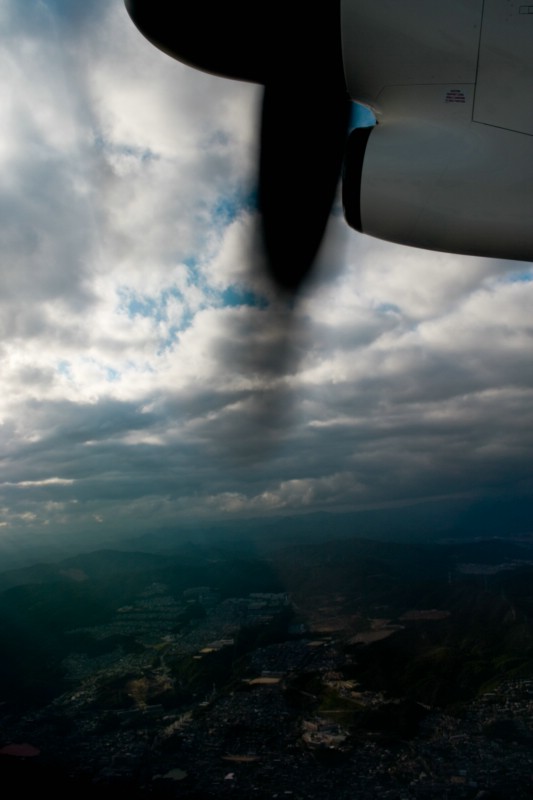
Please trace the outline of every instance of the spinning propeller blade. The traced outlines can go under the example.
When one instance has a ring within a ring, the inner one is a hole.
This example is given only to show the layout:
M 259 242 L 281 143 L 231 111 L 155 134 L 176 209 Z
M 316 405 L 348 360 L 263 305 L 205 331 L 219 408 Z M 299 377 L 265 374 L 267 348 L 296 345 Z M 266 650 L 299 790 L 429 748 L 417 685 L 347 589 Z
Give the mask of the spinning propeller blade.
M 157 47 L 178 60 L 207 72 L 231 78 L 264 84 L 259 175 L 259 201 L 266 261 L 272 278 L 277 286 L 291 293 L 296 292 L 309 274 L 322 240 L 334 199 L 342 164 L 350 114 L 350 105 L 345 85 L 341 49 L 340 0 L 324 0 L 314 4 L 276 0 L 262 4 L 241 0 L 224 3 L 213 1 L 171 4 L 166 0 L 125 0 L 128 12 L 139 30 Z

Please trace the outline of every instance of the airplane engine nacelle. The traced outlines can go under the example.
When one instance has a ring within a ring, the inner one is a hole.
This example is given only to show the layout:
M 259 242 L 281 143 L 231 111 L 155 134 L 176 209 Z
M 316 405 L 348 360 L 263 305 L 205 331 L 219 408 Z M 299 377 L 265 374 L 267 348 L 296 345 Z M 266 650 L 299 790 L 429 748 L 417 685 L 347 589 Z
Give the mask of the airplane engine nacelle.
M 373 129 L 355 130 L 349 137 L 344 177 L 343 196 L 347 221 L 354 228 L 377 237 L 412 246 L 461 253 L 533 261 L 533 104 L 530 99 L 533 79 L 533 6 L 509 0 L 449 0 L 446 4 L 432 0 L 380 0 L 341 0 L 343 55 L 346 82 L 352 99 L 372 107 L 379 122 Z
M 397 243 L 434 250 L 529 261 L 533 260 L 533 136 L 497 127 L 472 123 L 469 119 L 468 100 L 460 89 L 438 87 L 437 91 L 448 93 L 451 113 L 443 113 L 441 118 L 408 115 L 370 128 L 355 129 L 349 137 L 343 178 L 343 204 L 348 225 L 362 232 Z M 422 87 L 428 96 L 435 92 L 435 87 Z M 408 93 L 405 89 L 397 99 L 403 103 Z

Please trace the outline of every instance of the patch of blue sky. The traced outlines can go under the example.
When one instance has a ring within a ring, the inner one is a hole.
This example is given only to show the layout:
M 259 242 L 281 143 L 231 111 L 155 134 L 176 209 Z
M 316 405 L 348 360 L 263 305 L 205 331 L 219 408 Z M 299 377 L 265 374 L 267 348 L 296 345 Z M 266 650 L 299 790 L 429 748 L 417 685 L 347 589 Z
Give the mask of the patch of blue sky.
M 175 287 L 169 287 L 160 292 L 157 296 L 140 296 L 127 287 L 121 287 L 118 292 L 120 298 L 119 313 L 125 313 L 130 320 L 139 317 L 150 319 L 157 323 L 163 323 L 161 330 L 165 330 L 165 335 L 161 338 L 157 351 L 158 356 L 172 348 L 178 340 L 181 333 L 190 327 L 196 312 L 189 307 L 182 293 Z M 183 303 L 182 314 L 178 324 L 165 325 L 169 322 L 168 305 L 171 299 L 176 299 Z
M 257 208 L 257 191 L 242 192 L 238 191 L 233 193 L 222 196 L 219 198 L 213 209 L 214 223 L 225 227 L 235 221 L 241 213 Z
M 400 307 L 393 303 L 386 302 L 379 304 L 375 309 L 380 313 L 388 314 L 389 313 L 399 314 L 401 311 Z
M 268 306 L 268 301 L 263 297 L 243 288 L 234 285 L 226 288 L 220 295 L 221 304 L 225 307 L 235 307 L 246 306 L 255 308 L 264 309 Z
M 187 268 L 187 285 L 202 289 L 205 293 L 207 289 L 205 283 L 205 277 L 202 271 L 201 265 L 198 259 L 194 257 L 189 257 L 183 260 L 183 262 Z M 168 291 L 173 294 L 173 296 L 186 301 L 186 299 L 182 295 L 177 289 Z
M 33 4 L 46 8 L 54 13 L 58 19 L 69 19 L 73 17 L 75 20 L 86 16 L 95 15 L 95 3 L 72 3 L 72 0 L 41 0 L 41 2 Z M 100 4 L 103 5 L 102 0 L 99 0 Z
M 527 283 L 533 281 L 533 265 L 525 268 L 523 267 L 515 272 L 511 272 L 504 276 L 503 281 L 507 283 Z
M 57 369 L 58 373 L 70 379 L 71 377 L 71 365 L 69 361 L 65 360 L 60 360 L 57 364 Z
M 119 144 L 110 141 L 101 134 L 96 134 L 94 140 L 95 147 L 99 150 L 107 152 L 116 155 L 132 157 L 142 162 L 147 162 L 159 159 L 159 156 L 148 148 L 133 147 L 132 145 Z
M 139 296 L 127 289 L 121 288 L 118 293 L 121 300 L 120 305 L 120 309 L 126 312 L 127 316 L 131 319 L 138 317 L 149 318 L 159 322 L 165 321 L 166 317 L 166 299 L 161 294 L 158 298 L 147 296 Z
M 173 326 L 169 327 L 166 332 L 166 336 L 159 341 L 156 351 L 157 357 L 161 356 L 166 352 L 172 350 L 176 343 L 179 341 L 180 335 L 190 324 L 194 316 L 191 312 L 187 318 L 187 323 L 180 326 L 181 327 Z

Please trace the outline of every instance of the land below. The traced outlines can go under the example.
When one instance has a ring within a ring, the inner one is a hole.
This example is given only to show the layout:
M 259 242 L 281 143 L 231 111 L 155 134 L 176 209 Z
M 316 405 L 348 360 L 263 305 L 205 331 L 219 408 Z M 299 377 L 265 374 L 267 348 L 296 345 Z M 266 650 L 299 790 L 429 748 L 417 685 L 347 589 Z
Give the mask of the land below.
M 533 540 L 523 537 L 418 544 L 328 537 L 321 538 L 292 540 L 184 542 L 163 552 L 102 550 L 0 573 L 0 773 L 24 790 L 62 789 L 91 797 L 125 789 L 133 796 L 200 798 L 347 798 L 532 798 L 533 790 Z

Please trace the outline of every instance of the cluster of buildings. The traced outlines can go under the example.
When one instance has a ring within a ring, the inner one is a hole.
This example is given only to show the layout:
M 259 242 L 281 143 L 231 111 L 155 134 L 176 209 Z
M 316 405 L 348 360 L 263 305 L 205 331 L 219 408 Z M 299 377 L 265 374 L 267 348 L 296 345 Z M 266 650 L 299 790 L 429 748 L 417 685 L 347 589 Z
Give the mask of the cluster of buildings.
M 68 770 L 86 775 L 97 785 L 134 781 L 138 789 L 155 797 L 175 793 L 183 800 L 223 797 L 296 800 L 346 800 L 444 798 L 467 800 L 502 797 L 524 800 L 533 796 L 533 682 L 525 679 L 506 682 L 451 714 L 429 709 L 416 736 L 404 741 L 382 729 L 356 731 L 346 724 L 347 708 L 378 709 L 391 701 L 381 693 L 365 691 L 342 673 L 348 659 L 335 635 L 313 638 L 304 632 L 265 642 L 260 635 L 285 614 L 289 623 L 290 598 L 284 593 L 258 593 L 224 600 L 210 587 L 191 587 L 178 601 L 170 596 L 164 584 L 153 584 L 131 605 L 119 609 L 112 623 L 76 632 L 101 641 L 131 637 L 141 646 L 129 652 L 120 644 L 95 657 L 72 653 L 65 663 L 72 688 L 45 708 L 17 720 L 5 720 L 11 741 L 31 742 L 43 760 L 62 760 Z M 176 706 L 150 700 L 150 686 L 177 683 L 176 665 L 181 659 L 198 662 L 198 669 L 222 651 L 231 651 L 242 630 L 248 627 L 258 631 L 257 642 L 236 662 L 234 680 L 203 692 L 192 691 Z M 298 677 L 315 675 L 315 683 L 339 701 L 325 707 L 319 691 Z M 127 701 L 105 705 L 101 689 L 115 686 Z M 192 603 L 204 610 L 181 627 L 175 622 Z

